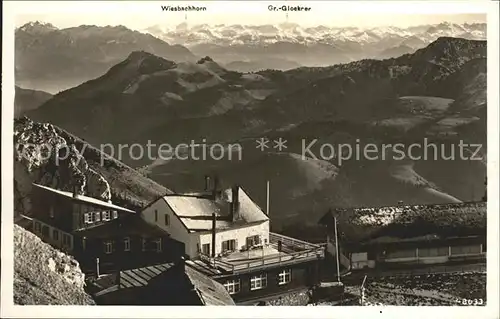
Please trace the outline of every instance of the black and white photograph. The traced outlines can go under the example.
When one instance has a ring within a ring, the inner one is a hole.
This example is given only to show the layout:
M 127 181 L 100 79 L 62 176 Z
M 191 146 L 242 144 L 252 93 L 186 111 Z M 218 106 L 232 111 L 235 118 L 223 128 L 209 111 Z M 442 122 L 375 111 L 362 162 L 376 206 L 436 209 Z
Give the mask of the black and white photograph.
M 9 304 L 8 317 L 49 315 L 21 309 L 39 305 L 60 306 L 137 306 L 136 316 L 146 316 L 154 306 L 268 306 L 263 313 L 278 306 L 324 306 L 317 308 L 294 307 L 276 316 L 325 312 L 325 316 L 367 309 L 381 317 L 389 306 L 429 306 L 455 316 L 498 318 L 498 4 L 487 1 L 408 4 L 398 1 L 381 4 L 352 1 L 290 2 L 132 2 L 21 2 L 8 4 L 13 9 L 9 17 L 12 60 L 4 70 L 2 90 L 13 93 L 2 104 L 2 304 Z M 398 316 L 417 316 L 408 310 Z

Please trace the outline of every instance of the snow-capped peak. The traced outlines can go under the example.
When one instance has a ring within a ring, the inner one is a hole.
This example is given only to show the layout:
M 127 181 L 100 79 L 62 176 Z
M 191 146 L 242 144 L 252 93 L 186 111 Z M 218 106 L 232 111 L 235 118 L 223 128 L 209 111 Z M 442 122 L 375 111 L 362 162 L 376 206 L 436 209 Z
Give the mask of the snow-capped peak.
M 201 24 L 197 25 L 188 25 L 186 22 L 174 27 L 154 26 L 146 29 L 145 31 L 163 39 L 169 43 L 174 43 L 189 46 L 204 44 L 229 45 L 242 44 L 263 44 L 281 42 L 297 43 L 306 45 L 318 43 L 333 44 L 340 42 L 375 43 L 382 41 L 403 41 L 411 37 L 414 42 L 421 42 L 427 44 L 442 36 L 461 37 L 480 39 L 486 39 L 486 24 L 457 24 L 445 22 L 439 24 L 419 26 L 404 28 L 390 26 L 370 28 L 348 27 L 332 27 L 328 26 L 304 27 L 298 24 L 289 22 L 272 25 L 226 25 L 222 24 L 214 25 Z M 415 41 L 416 38 L 422 41 Z

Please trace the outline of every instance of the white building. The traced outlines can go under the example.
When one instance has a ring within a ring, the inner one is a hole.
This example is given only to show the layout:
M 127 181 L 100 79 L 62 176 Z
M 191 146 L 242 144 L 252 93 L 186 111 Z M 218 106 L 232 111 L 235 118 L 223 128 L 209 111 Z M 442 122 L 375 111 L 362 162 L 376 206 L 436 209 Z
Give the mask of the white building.
M 186 253 L 192 260 L 202 255 L 213 257 L 255 246 L 269 243 L 269 218 L 252 200 L 241 187 L 236 186 L 230 189 L 194 194 L 168 194 L 152 203 L 142 211 L 141 215 L 144 220 L 159 227 L 169 233 L 172 238 L 185 244 Z

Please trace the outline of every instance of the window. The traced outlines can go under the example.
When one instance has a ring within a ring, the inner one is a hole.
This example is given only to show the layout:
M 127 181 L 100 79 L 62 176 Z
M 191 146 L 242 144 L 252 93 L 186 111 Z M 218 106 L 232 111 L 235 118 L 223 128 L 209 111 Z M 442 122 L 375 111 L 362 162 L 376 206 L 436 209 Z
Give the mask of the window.
M 71 244 L 71 240 L 69 235 L 65 234 L 64 233 L 62 237 L 63 239 L 63 245 L 69 247 Z
M 130 239 L 129 237 L 125 237 L 124 240 L 124 251 L 130 251 Z
M 85 250 L 86 250 L 86 237 L 83 237 L 82 240 L 82 249 Z
M 94 212 L 94 220 L 96 221 L 100 221 L 101 214 L 100 212 L 96 212 L 95 214 Z
M 167 224 L 167 227 L 170 223 L 170 216 L 167 214 L 165 214 L 164 217 L 164 222 L 166 226 Z
M 412 250 L 406 250 L 390 251 L 386 253 L 386 259 L 399 258 L 416 258 L 416 250 L 414 249 Z
M 59 234 L 58 230 L 54 229 L 53 232 L 53 239 L 57 241 L 59 240 Z
M 157 252 L 161 252 L 162 250 L 162 242 L 161 238 L 156 240 L 155 239 L 156 249 Z
M 118 217 L 118 212 L 117 211 L 113 211 L 113 219 L 117 219 Z
M 41 226 L 40 222 L 35 222 L 34 227 L 35 232 L 39 233 L 41 230 Z
M 468 245 L 466 246 L 451 246 L 451 254 L 454 255 L 469 255 L 480 254 L 481 250 L 481 246 L 479 245 Z
M 232 239 L 233 240 L 227 240 L 222 242 L 222 252 L 230 251 L 234 251 L 236 247 L 236 240 Z
M 142 251 L 146 251 L 146 239 L 144 238 L 142 238 Z
M 50 206 L 50 217 L 53 218 L 54 218 L 54 207 L 52 206 Z
M 449 248 L 447 247 L 440 247 L 436 248 L 419 248 L 418 252 L 418 256 L 421 257 L 429 257 L 448 256 L 449 254 Z
M 156 210 L 154 211 L 155 217 L 155 222 L 158 222 L 158 211 Z
M 247 247 L 250 247 L 258 245 L 261 243 L 259 234 L 254 236 L 251 236 L 246 238 L 246 243 Z
M 85 213 L 84 215 L 84 219 L 85 223 L 92 223 L 93 221 L 93 214 L 91 213 Z
M 257 290 L 265 288 L 267 285 L 267 274 L 262 274 L 260 275 L 259 275 L 251 277 L 250 284 L 250 290 Z
M 49 227 L 45 225 L 42 228 L 42 234 L 45 238 L 45 235 L 47 238 L 50 234 L 49 233 Z
M 229 280 L 224 283 L 224 286 L 230 295 L 235 294 L 239 292 L 240 292 L 240 280 L 238 279 L 234 280 Z
M 113 245 L 111 241 L 108 241 L 104 242 L 104 252 L 107 254 L 111 254 L 113 249 Z
M 109 221 L 110 219 L 110 212 L 108 211 L 104 211 L 103 213 L 102 220 L 105 221 Z
M 279 285 L 283 285 L 288 283 L 291 282 L 291 270 L 289 269 L 283 269 L 278 275 L 278 283 Z
M 202 254 L 206 255 L 210 255 L 210 245 L 208 242 L 207 244 L 203 244 L 202 247 Z

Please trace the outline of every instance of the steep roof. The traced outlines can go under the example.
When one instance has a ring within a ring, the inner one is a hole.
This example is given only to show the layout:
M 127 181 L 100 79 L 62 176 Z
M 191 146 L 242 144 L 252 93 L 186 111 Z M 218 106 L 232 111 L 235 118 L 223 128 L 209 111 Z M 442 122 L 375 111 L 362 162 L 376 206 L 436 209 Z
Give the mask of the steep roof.
M 229 294 L 223 285 L 215 281 L 192 268 L 186 265 L 185 272 L 191 282 L 197 291 L 201 298 L 204 305 L 211 306 L 230 305 L 234 305 L 234 302 Z
M 91 205 L 115 210 L 124 212 L 135 213 L 134 211 L 120 206 L 115 205 L 110 202 L 105 201 L 83 195 L 75 195 L 71 192 L 59 190 L 46 186 L 41 185 L 34 183 L 33 184 L 35 187 L 51 193 L 56 194 L 73 201 L 85 203 Z
M 95 287 L 99 287 L 99 291 L 95 292 L 94 296 L 98 298 L 102 297 L 108 294 L 120 293 L 120 291 L 133 289 L 137 294 L 137 304 L 191 305 L 234 305 L 234 302 L 223 285 L 204 275 L 192 268 L 184 264 L 184 261 L 175 262 L 153 265 L 132 269 L 123 270 L 116 274 L 111 276 L 111 279 L 100 279 L 96 282 Z
M 268 216 L 264 213 L 261 209 L 248 195 L 241 187 L 238 187 L 239 214 L 240 219 L 232 221 L 229 208 L 232 201 L 232 189 L 228 189 L 221 192 L 220 197 L 216 200 L 205 194 L 173 194 L 162 197 L 176 215 L 186 227 L 189 231 L 207 231 L 212 229 L 212 216 L 215 212 L 216 218 L 216 229 L 226 229 L 247 224 L 262 222 L 269 220 Z
M 335 209 L 326 214 L 319 223 L 332 226 L 334 215 L 337 219 L 339 240 L 347 243 L 355 243 L 359 244 L 371 242 L 384 237 L 384 242 L 390 239 L 399 241 L 411 238 L 442 238 L 476 236 L 484 236 L 486 232 L 486 202 L 475 202 L 471 203 L 464 203 L 421 205 L 391 206 L 371 208 L 359 208 Z

